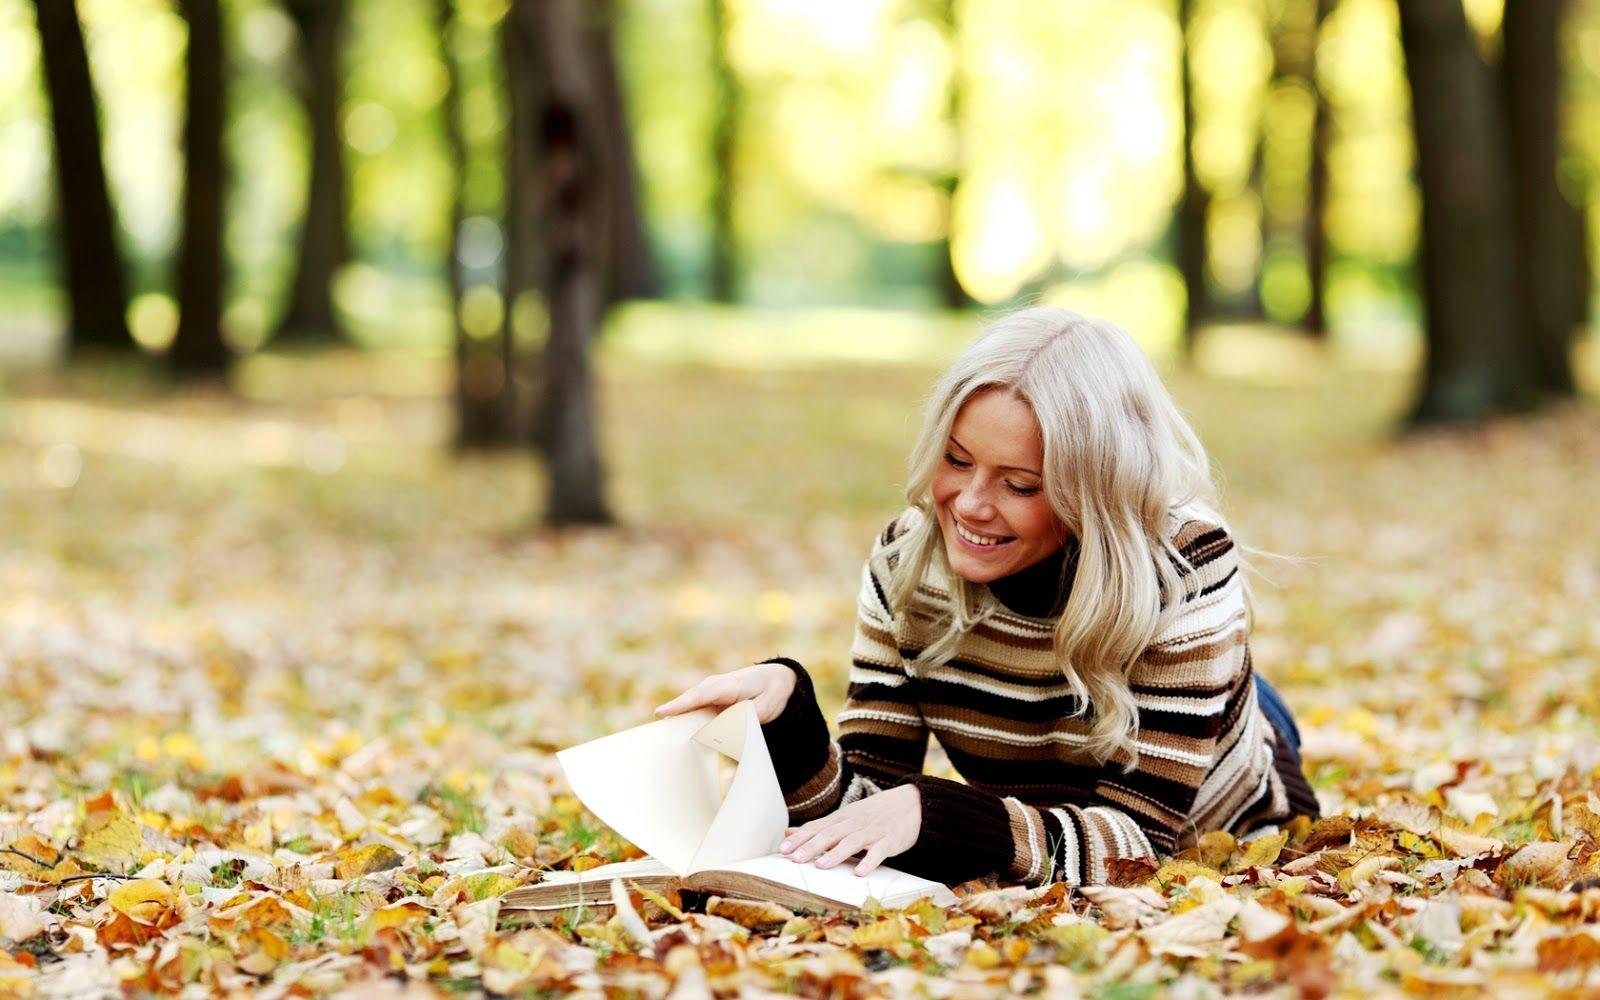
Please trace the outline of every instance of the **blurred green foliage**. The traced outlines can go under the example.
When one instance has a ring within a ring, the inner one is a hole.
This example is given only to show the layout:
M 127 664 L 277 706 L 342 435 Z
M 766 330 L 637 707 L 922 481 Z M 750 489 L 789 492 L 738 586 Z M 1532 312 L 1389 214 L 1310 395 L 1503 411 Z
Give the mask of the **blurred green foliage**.
M 955 32 L 919 0 L 738 0 L 724 40 L 742 90 L 736 213 L 748 299 L 758 305 L 932 306 L 944 208 L 935 178 L 960 163 L 951 239 L 957 273 L 981 303 L 1061 302 L 1114 317 L 1159 348 L 1176 340 L 1182 285 L 1167 259 L 1166 237 L 1179 188 L 1178 33 L 1170 0 L 993 0 L 955 4 Z M 451 182 L 439 124 L 447 76 L 431 0 L 352 0 L 344 112 L 355 261 L 338 278 L 336 298 L 359 342 L 441 348 L 448 337 L 448 304 L 442 274 Z M 1272 28 L 1298 0 L 1201 0 L 1188 42 L 1197 87 L 1199 169 L 1212 194 L 1213 279 L 1223 296 L 1246 294 L 1259 271 L 1267 318 L 1292 323 L 1309 294 L 1296 232 L 1304 200 L 1313 93 L 1292 79 L 1272 87 Z M 1393 0 L 1339 0 L 1320 40 L 1318 83 L 1334 110 L 1329 292 L 1337 336 L 1414 351 L 1416 302 L 1410 265 L 1419 229 L 1408 106 Z M 167 0 L 79 0 L 105 124 L 106 158 L 134 272 L 136 332 L 157 342 L 176 316 L 168 296 L 177 226 L 184 25 Z M 239 347 L 259 345 L 281 310 L 309 153 L 301 108 L 293 92 L 295 30 L 272 0 L 226 0 L 233 72 L 228 140 L 234 174 L 227 236 L 232 262 L 227 332 Z M 647 219 L 668 296 L 696 297 L 703 288 L 710 229 L 711 34 L 704 0 L 619 0 L 616 39 L 630 107 Z M 30 0 L 0 0 L 0 326 L 11 340 L 53 331 L 60 308 L 52 283 L 50 146 Z M 503 99 L 497 30 L 506 0 L 460 0 L 448 49 L 461 67 L 469 160 L 466 189 L 491 275 L 502 186 Z M 1567 36 L 1566 182 L 1587 191 L 1600 153 L 1600 7 L 1576 4 Z M 1468 12 L 1492 57 L 1502 0 L 1468 0 Z M 944 114 L 952 81 L 965 109 L 957 130 Z M 1264 121 L 1261 184 L 1250 179 Z M 1591 232 L 1600 232 L 1600 212 L 1590 198 Z

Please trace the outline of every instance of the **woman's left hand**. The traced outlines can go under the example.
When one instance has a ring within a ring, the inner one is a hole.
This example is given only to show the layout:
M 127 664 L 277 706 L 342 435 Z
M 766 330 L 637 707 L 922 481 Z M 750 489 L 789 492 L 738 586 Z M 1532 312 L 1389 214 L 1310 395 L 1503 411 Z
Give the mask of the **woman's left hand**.
M 816 868 L 829 868 L 865 849 L 866 855 L 853 871 L 859 876 L 867 875 L 886 859 L 910 849 L 919 837 L 922 815 L 920 794 L 915 785 L 906 784 L 872 794 L 842 807 L 831 814 L 801 825 L 780 844 L 780 851 L 794 861 L 804 863 L 814 858 Z

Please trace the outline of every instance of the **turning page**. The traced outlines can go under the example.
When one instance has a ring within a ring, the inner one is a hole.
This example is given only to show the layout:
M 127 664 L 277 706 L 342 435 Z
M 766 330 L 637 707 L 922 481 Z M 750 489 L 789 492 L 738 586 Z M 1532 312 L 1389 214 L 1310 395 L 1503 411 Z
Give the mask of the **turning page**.
M 775 852 L 786 828 L 788 812 L 752 703 L 746 700 L 718 712 L 708 708 L 653 722 L 558 752 L 557 758 L 576 796 L 601 820 L 680 877 Z M 738 762 L 725 796 L 720 792 L 717 765 L 719 754 Z

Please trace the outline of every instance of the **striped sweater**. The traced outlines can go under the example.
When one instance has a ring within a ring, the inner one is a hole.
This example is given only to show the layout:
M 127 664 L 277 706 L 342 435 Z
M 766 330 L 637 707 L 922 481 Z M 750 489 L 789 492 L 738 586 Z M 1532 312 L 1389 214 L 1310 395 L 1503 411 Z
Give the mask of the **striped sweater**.
M 1054 660 L 1051 638 L 1065 596 L 1055 594 L 1056 571 L 1026 570 L 990 585 L 1001 608 L 965 635 L 948 663 L 913 676 L 906 668 L 938 635 L 936 619 L 921 609 L 947 605 L 950 596 L 929 569 L 910 614 L 892 615 L 876 557 L 864 565 L 846 703 L 839 717 L 839 739 L 831 740 L 809 676 L 801 664 L 779 657 L 797 673 L 797 687 L 781 715 L 763 727 L 794 824 L 812 820 L 864 796 L 904 782 L 919 789 L 923 813 L 918 842 L 888 864 L 951 884 L 990 874 L 1027 884 L 1104 882 L 1108 859 L 1175 853 L 1209 830 L 1241 832 L 1303 812 L 1317 817 L 1317 802 L 1294 756 L 1257 704 L 1237 553 L 1226 530 L 1201 518 L 1172 515 L 1172 541 L 1199 574 L 1199 587 L 1135 664 L 1129 677 L 1140 716 L 1137 765 L 1124 774 L 1124 754 L 1098 765 L 1084 747 L 1092 716 L 1069 718 L 1077 703 Z M 930 734 L 937 738 L 965 783 L 921 773 Z M 876 539 L 873 557 L 922 515 L 912 508 L 892 521 Z M 1043 601 L 1026 590 L 1047 579 Z

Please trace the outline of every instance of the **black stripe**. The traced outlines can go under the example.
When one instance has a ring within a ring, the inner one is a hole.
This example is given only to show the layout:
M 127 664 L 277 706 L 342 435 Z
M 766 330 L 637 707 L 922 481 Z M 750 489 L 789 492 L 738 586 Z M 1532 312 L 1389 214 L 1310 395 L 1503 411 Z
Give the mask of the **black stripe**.
M 917 683 L 923 704 L 946 706 L 962 709 L 981 717 L 972 720 L 982 725 L 987 718 L 1000 722 L 1029 723 L 1045 723 L 1058 721 L 1072 714 L 1079 706 L 1079 700 L 1071 695 L 1043 698 L 1033 702 L 996 694 L 951 681 L 924 679 Z

